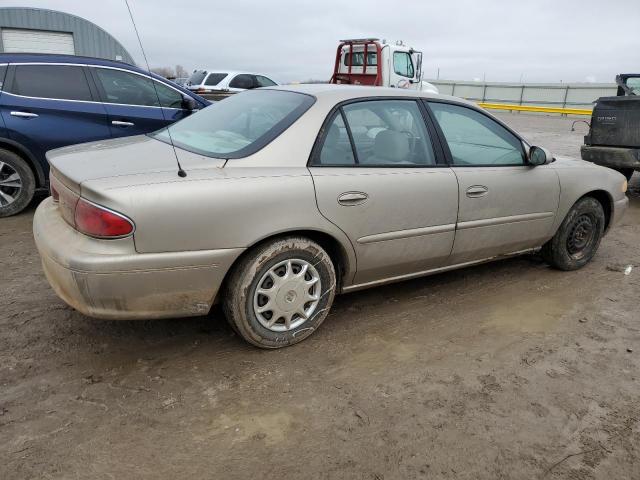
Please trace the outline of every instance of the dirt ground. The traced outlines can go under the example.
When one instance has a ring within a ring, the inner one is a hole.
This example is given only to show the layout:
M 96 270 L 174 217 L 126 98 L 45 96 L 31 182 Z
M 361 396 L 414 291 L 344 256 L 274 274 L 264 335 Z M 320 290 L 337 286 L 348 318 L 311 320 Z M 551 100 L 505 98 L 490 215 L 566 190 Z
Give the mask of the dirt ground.
M 277 351 L 263 351 L 244 344 L 216 312 L 210 318 L 141 322 L 94 321 L 63 305 L 44 280 L 31 232 L 33 209 L 0 223 L 0 479 L 153 479 L 186 478 L 229 479 L 403 479 L 424 478 L 491 479 L 510 478 L 640 479 L 640 246 L 640 174 L 631 185 L 631 209 L 623 221 L 605 239 L 595 260 L 583 270 L 569 273 L 552 270 L 535 257 L 522 257 L 339 297 L 323 328 L 300 345 Z M 534 142 L 549 147 L 556 153 L 578 156 L 585 124 L 570 132 L 572 118 L 501 114 L 505 120 Z M 623 271 L 627 265 L 635 266 L 628 276 Z

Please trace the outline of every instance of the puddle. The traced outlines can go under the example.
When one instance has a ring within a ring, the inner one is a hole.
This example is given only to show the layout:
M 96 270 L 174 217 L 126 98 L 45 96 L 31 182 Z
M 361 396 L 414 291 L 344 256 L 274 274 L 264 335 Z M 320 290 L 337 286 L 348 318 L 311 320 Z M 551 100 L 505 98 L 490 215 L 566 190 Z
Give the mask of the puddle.
M 509 299 L 503 298 L 494 303 L 487 315 L 486 326 L 529 333 L 541 333 L 554 329 L 558 324 L 559 319 L 573 309 L 573 304 L 570 299 L 549 297 L 545 296 L 533 298 L 527 297 L 513 297 Z

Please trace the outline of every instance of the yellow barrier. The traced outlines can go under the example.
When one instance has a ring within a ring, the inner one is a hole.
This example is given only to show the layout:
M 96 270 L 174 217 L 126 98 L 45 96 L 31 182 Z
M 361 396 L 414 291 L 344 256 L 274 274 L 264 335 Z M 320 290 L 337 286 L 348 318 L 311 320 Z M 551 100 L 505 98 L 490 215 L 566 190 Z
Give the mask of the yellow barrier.
M 504 104 L 494 103 L 478 102 L 478 105 L 484 108 L 490 109 L 505 110 L 530 112 L 555 113 L 577 115 L 591 115 L 593 110 L 585 109 L 568 108 L 554 107 L 530 106 L 526 105 Z

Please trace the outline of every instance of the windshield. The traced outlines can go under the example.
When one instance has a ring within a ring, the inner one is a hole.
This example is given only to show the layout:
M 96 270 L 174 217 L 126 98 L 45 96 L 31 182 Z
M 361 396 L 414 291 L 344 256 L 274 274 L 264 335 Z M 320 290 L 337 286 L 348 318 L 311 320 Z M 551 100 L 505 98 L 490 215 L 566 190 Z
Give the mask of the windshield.
M 203 70 L 197 70 L 192 73 L 187 82 L 187 84 L 193 85 L 197 85 L 201 84 L 207 74 L 207 72 Z
M 315 101 L 314 97 L 301 93 L 266 89 L 248 91 L 234 95 L 155 133 L 150 136 L 167 143 L 173 143 L 176 147 L 207 156 L 218 158 L 240 158 L 254 153 L 272 141 L 301 116 Z

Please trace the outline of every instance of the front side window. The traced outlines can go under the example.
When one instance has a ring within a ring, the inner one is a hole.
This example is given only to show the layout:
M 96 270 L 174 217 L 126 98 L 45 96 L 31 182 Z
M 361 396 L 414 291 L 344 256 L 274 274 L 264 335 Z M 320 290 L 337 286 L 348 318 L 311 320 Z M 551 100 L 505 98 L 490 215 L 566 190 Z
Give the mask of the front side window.
M 227 75 L 226 73 L 210 73 L 207 78 L 205 82 L 205 85 L 210 86 L 215 86 L 219 84 Z
M 16 65 L 11 93 L 19 95 L 34 97 L 67 100 L 91 101 L 92 97 L 83 67 L 79 66 L 55 65 Z
M 160 99 L 161 105 L 166 108 L 174 108 L 178 109 L 182 108 L 183 100 L 183 94 L 180 92 L 160 82 L 156 81 L 155 84 L 158 95 Z
M 355 160 L 352 149 L 347 130 L 343 120 L 342 114 L 339 110 L 334 115 L 326 131 L 323 144 L 318 159 L 316 163 L 322 165 L 328 166 L 332 165 L 337 166 L 351 166 L 355 165 Z
M 394 72 L 398 75 L 403 76 L 409 78 L 413 78 L 415 73 L 413 63 L 410 55 L 406 52 L 394 52 L 393 57 L 394 68 Z
M 247 74 L 239 74 L 229 83 L 229 87 L 233 88 L 246 89 L 250 89 L 255 88 L 255 80 L 253 75 Z
M 105 102 L 118 104 L 144 106 L 159 106 L 158 96 L 159 97 L 163 107 L 172 108 L 181 108 L 182 102 L 182 94 L 175 90 L 159 82 L 155 82 L 155 87 L 152 80 L 148 77 L 120 70 L 101 68 L 96 68 L 97 77 L 104 91 L 105 97 Z
M 216 158 L 240 158 L 254 153 L 276 138 L 303 114 L 314 102 L 314 98 L 306 94 L 273 90 L 257 90 L 238 94 L 208 107 L 151 135 L 157 139 L 195 153 Z
M 520 140 L 504 127 L 489 117 L 473 109 L 461 106 L 443 103 L 429 102 L 430 107 L 445 137 L 451 153 L 453 165 L 462 166 L 523 165 L 525 160 L 523 146 Z
M 361 166 L 436 166 L 436 160 L 430 137 L 419 108 L 416 102 L 412 100 L 379 100 L 359 102 L 346 105 L 342 108 L 354 142 L 356 161 Z

